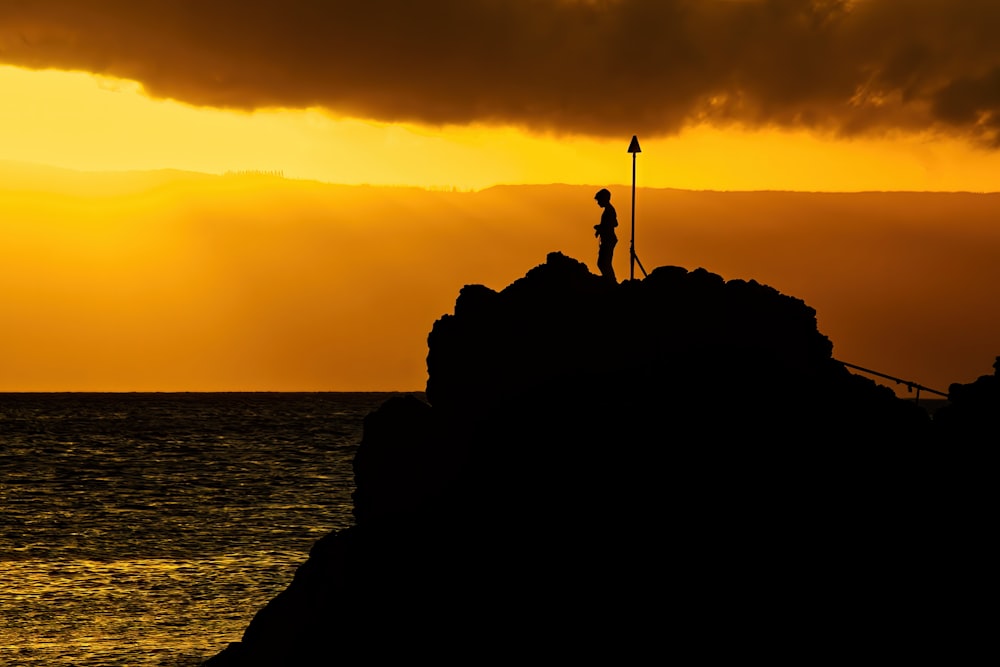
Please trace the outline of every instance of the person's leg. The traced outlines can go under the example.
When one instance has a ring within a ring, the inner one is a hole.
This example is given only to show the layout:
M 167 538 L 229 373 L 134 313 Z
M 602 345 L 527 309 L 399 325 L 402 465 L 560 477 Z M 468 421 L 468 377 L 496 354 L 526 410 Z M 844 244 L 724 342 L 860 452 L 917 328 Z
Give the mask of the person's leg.
M 602 242 L 600 246 L 597 264 L 602 276 L 616 283 L 617 283 L 613 267 L 613 253 L 615 241 L 609 242 Z

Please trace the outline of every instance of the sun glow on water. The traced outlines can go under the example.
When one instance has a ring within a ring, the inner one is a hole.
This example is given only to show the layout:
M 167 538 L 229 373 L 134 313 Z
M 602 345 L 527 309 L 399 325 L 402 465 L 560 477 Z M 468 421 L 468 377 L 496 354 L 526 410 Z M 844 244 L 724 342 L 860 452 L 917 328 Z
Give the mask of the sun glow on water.
M 302 553 L 261 553 L 191 559 L 73 560 L 0 560 L 0 575 L 4 582 L 4 617 L 0 624 L 0 645 L 11 664 L 90 664 L 131 666 L 144 665 L 196 665 L 232 641 L 239 641 L 239 628 L 289 583 Z M 127 646 L 143 646 L 141 656 Z M 184 593 L 181 613 L 178 595 Z
M 238 640 L 256 612 L 289 584 L 313 543 L 329 531 L 351 526 L 353 478 L 350 464 L 365 416 L 388 398 L 382 394 L 0 394 L 0 430 L 5 436 L 0 451 L 0 505 L 4 512 L 0 544 L 0 664 L 33 667 L 93 665 L 129 667 L 191 667 Z

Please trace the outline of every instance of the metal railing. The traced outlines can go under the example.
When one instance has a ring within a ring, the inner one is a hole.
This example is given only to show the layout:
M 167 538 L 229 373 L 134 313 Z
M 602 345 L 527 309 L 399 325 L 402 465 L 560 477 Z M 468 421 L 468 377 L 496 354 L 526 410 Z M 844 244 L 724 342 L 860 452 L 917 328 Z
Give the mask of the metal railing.
M 835 359 L 833 360 L 847 367 L 869 374 L 895 381 L 898 384 L 905 385 L 910 392 L 916 390 L 915 403 L 919 405 L 920 393 L 923 391 L 941 396 L 946 398 L 950 397 L 948 393 L 939 391 L 925 386 L 918 383 L 893 376 L 845 362 L 840 360 Z

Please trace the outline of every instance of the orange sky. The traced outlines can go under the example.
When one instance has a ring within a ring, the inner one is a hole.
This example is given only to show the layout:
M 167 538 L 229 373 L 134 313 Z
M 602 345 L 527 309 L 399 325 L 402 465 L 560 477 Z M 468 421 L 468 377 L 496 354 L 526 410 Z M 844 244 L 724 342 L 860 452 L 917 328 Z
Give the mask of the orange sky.
M 587 240 L 553 237 L 527 225 L 519 200 L 503 204 L 513 231 L 495 251 L 496 213 L 423 198 L 396 209 L 364 204 L 364 220 L 343 221 L 332 192 L 291 185 L 291 178 L 342 184 L 407 185 L 476 191 L 497 184 L 555 183 L 626 186 L 631 182 L 630 136 L 640 136 L 639 186 L 704 190 L 792 190 L 853 192 L 873 190 L 1000 191 L 1000 41 L 1000 4 L 985 2 L 885 0 L 548 0 L 532 3 L 378 0 L 361 3 L 207 0 L 201 3 L 41 0 L 0 5 L 0 153 L 4 185 L 0 190 L 4 322 L 0 390 L 411 389 L 423 387 L 425 333 L 467 281 L 501 288 L 556 249 L 575 248 L 589 262 Z M 463 240 L 463 256 L 440 255 L 415 285 L 428 292 L 419 299 L 395 295 L 396 264 L 425 270 L 389 237 L 328 267 L 323 258 L 357 224 L 389 231 L 408 216 L 423 219 L 423 206 L 442 206 L 483 237 Z M 243 170 L 281 171 L 286 185 L 268 198 L 238 178 L 157 183 L 142 177 L 106 179 L 41 170 L 39 164 L 87 172 L 175 169 L 216 175 Z M 565 216 L 595 217 L 598 209 L 585 200 Z M 288 276 L 325 281 L 328 292 L 307 289 Z M 859 337 L 863 324 L 843 321 L 830 326 Z M 814 286 L 790 279 L 789 292 L 804 298 Z M 478 242 L 495 260 L 467 257 Z M 302 350 L 302 356 L 264 353 L 267 347 Z M 327 348 L 350 346 L 355 364 Z M 403 320 L 412 343 L 391 334 Z

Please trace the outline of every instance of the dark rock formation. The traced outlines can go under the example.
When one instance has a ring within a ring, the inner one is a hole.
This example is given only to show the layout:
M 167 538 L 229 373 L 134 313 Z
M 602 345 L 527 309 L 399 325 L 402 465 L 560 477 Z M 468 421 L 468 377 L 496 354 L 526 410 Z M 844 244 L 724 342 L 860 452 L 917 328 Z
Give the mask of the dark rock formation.
M 935 425 L 943 436 L 950 438 L 981 438 L 995 441 L 1000 420 L 1000 355 L 993 364 L 994 374 L 981 376 L 969 384 L 953 383 L 949 388 L 949 403 L 935 412 Z
M 373 663 L 382 658 L 472 664 L 503 660 L 634 664 L 654 654 L 786 654 L 800 641 L 842 652 L 871 636 L 858 628 L 879 627 L 884 635 L 941 596 L 927 584 L 927 558 L 940 552 L 925 532 L 934 526 L 943 487 L 925 493 L 935 454 L 926 412 L 831 359 L 832 343 L 817 330 L 814 310 L 755 281 L 725 280 L 704 270 L 660 267 L 643 280 L 611 285 L 574 260 L 556 253 L 500 293 L 478 285 L 462 288 L 453 313 L 439 319 L 429 336 L 427 404 L 413 397 L 391 399 L 368 417 L 356 461 L 355 526 L 320 539 L 290 586 L 256 615 L 243 638 L 207 663 L 210 667 Z
M 463 421 L 496 409 L 496 402 L 512 400 L 524 409 L 531 394 L 553 409 L 555 400 L 569 410 L 578 410 L 581 402 L 618 409 L 615 430 L 641 424 L 635 436 L 695 442 L 714 437 L 746 439 L 754 429 L 772 439 L 807 444 L 845 434 L 864 437 L 875 428 L 887 434 L 925 426 L 925 415 L 898 401 L 889 390 L 851 374 L 831 358 L 832 343 L 816 329 L 815 311 L 799 301 L 753 281 L 728 281 L 701 268 L 690 272 L 678 267 L 658 267 L 643 281 L 629 281 L 617 286 L 601 283 L 580 262 L 553 253 L 546 262 L 498 294 L 479 285 L 463 288 L 452 315 L 437 321 L 429 339 L 427 396 L 433 407 Z M 672 420 L 671 428 L 649 430 L 642 423 L 652 417 Z

